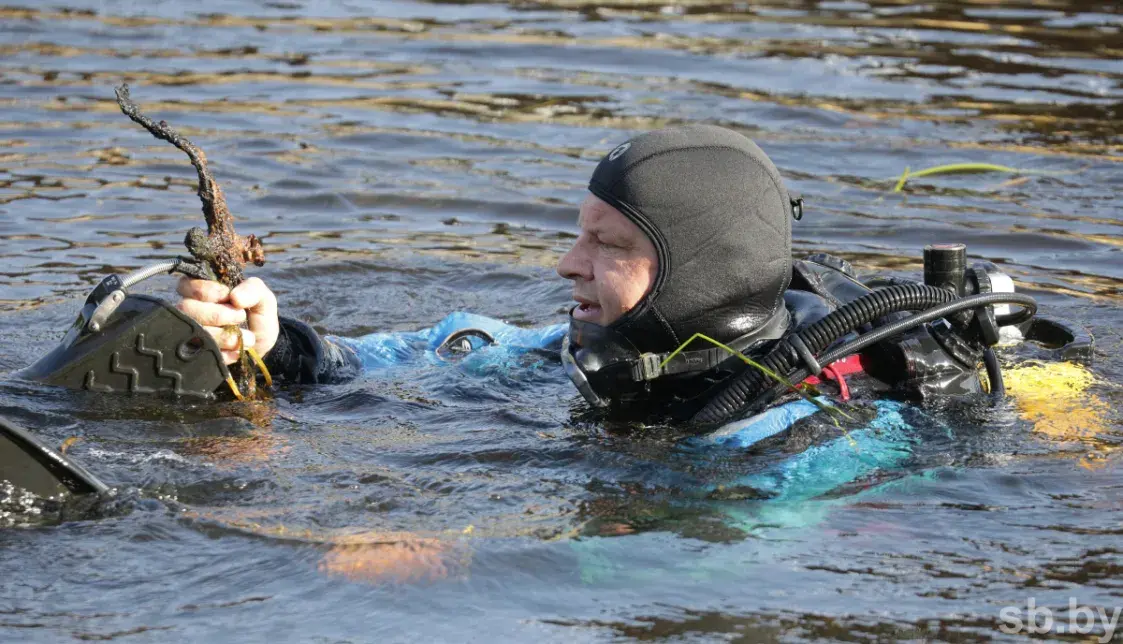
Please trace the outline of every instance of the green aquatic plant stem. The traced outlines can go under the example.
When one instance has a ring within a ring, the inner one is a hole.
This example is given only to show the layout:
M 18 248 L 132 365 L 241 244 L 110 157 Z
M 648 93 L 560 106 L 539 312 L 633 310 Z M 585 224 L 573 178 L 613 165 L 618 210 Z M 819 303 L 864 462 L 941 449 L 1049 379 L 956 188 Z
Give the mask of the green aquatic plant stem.
M 979 163 L 961 163 L 936 166 L 912 172 L 907 165 L 892 192 L 900 192 L 909 178 L 913 178 L 943 174 L 986 172 L 1000 172 L 1022 174 L 1028 174 L 1033 172 L 995 164 Z
M 909 177 L 921 177 L 939 174 L 960 173 L 985 172 L 1028 173 L 1034 172 L 1001 165 L 982 163 L 960 163 L 937 166 L 910 173 Z
M 835 405 L 825 405 L 820 401 L 810 396 L 799 386 L 794 385 L 787 379 L 744 355 L 744 354 L 702 333 L 696 333 L 674 350 L 660 365 L 660 369 L 681 352 L 696 339 L 704 340 L 739 358 L 748 365 L 757 369 L 775 381 L 783 384 L 801 397 L 829 415 L 838 414 L 849 420 L 854 419 Z M 837 420 L 833 419 L 837 427 Z
M 908 179 L 943 174 L 991 172 L 1000 172 L 1014 174 L 1068 174 L 1064 172 L 1040 171 L 1019 169 L 996 164 L 982 163 L 958 163 L 931 167 L 913 172 L 907 165 L 892 191 L 900 193 Z
M 893 190 L 893 192 L 900 192 L 907 180 L 910 175 L 910 167 L 906 166 L 901 176 Z

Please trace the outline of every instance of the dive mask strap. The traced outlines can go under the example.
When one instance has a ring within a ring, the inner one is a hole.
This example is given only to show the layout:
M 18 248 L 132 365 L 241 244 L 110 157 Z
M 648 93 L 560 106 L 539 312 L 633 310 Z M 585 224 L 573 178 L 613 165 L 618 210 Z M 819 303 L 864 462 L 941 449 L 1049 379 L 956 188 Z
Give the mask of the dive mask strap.
M 599 408 L 607 408 L 610 404 L 610 400 L 598 394 L 584 371 L 574 358 L 570 348 L 570 339 L 568 334 L 562 339 L 561 356 L 564 371 L 588 403 Z

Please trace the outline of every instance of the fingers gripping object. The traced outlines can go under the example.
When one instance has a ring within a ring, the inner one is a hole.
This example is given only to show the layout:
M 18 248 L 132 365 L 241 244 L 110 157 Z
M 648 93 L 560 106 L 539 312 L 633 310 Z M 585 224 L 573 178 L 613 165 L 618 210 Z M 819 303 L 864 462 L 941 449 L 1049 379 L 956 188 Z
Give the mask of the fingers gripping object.
M 225 382 L 239 399 L 242 395 L 225 364 L 221 349 L 213 337 L 194 320 L 163 300 L 151 296 L 127 293 L 127 289 L 152 276 L 179 271 L 185 261 L 177 260 L 155 265 L 124 276 L 109 275 L 93 290 L 59 346 L 31 366 L 17 373 L 21 377 L 75 389 L 83 389 L 104 393 L 161 393 L 212 398 L 216 389 Z M 272 385 L 271 377 L 257 352 L 251 347 L 241 347 L 242 330 L 234 326 L 227 331 L 237 335 L 239 348 L 260 368 L 267 384 Z

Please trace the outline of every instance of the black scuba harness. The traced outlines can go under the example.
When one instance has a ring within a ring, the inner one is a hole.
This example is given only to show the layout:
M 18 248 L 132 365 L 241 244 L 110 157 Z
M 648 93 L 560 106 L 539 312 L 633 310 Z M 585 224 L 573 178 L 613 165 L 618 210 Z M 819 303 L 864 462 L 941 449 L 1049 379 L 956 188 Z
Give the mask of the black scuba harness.
M 750 353 L 761 344 L 781 338 L 788 328 L 790 316 L 786 308 L 781 308 L 764 324 L 750 333 L 737 338 L 722 347 L 712 346 L 708 348 L 655 353 L 641 352 L 622 334 L 612 328 L 571 318 L 569 331 L 563 340 L 561 355 L 565 371 L 586 400 L 595 407 L 607 408 L 622 390 L 642 390 L 650 382 L 662 377 L 692 374 L 712 371 L 729 362 L 732 357 L 731 351 Z M 617 395 L 605 396 L 597 392 L 614 391 Z

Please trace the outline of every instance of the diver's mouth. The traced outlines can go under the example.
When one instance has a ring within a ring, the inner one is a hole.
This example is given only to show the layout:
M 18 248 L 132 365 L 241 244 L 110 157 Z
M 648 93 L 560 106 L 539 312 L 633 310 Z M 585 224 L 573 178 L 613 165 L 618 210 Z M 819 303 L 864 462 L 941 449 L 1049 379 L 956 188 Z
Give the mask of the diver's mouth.
M 601 317 L 602 310 L 599 304 L 584 302 L 579 302 L 572 312 L 572 316 L 576 319 L 584 321 L 597 322 Z

